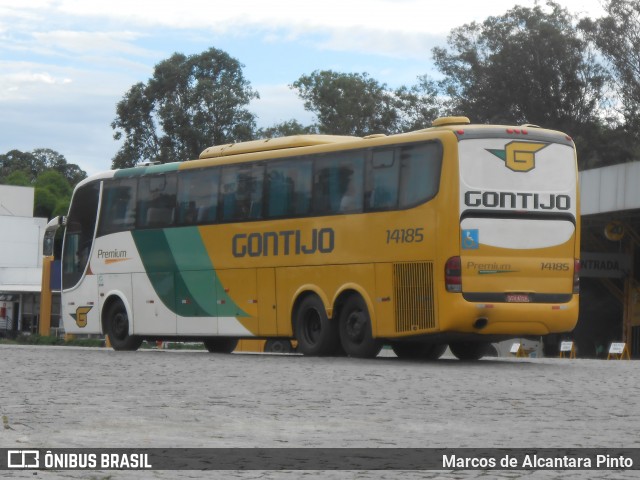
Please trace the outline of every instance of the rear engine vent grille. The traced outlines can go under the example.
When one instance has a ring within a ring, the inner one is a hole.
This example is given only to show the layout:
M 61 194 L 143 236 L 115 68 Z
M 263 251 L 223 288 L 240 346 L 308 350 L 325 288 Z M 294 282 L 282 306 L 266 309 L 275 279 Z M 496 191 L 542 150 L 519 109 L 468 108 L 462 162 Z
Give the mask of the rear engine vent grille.
M 403 263 L 394 264 L 395 315 L 397 332 L 408 332 L 435 328 L 435 305 L 433 291 L 433 263 L 429 262 Z

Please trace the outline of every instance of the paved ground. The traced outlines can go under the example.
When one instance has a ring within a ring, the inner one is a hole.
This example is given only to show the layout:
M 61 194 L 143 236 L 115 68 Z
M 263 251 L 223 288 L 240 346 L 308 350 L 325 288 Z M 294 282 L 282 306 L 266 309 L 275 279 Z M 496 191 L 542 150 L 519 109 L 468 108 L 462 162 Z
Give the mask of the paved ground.
M 0 430 L 0 448 L 144 447 L 469 447 L 640 448 L 638 362 L 624 361 L 549 359 L 493 359 L 467 364 L 448 357 L 434 363 L 401 361 L 391 356 L 369 360 L 250 354 L 215 355 L 200 351 L 161 351 L 115 352 L 109 349 L 60 347 L 0 346 L 0 360 L 3 372 L 0 393 L 0 412 L 5 427 Z M 144 472 L 64 472 L 4 473 L 15 478 L 283 478 L 509 478 L 604 478 L 637 478 L 640 472 L 479 472 L 191 472 L 162 471 Z

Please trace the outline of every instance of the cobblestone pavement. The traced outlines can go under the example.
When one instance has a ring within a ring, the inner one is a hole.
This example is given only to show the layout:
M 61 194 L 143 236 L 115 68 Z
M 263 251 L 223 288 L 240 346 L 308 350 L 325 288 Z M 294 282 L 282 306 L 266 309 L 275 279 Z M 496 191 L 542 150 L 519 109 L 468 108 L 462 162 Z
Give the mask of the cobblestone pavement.
M 638 362 L 570 359 L 494 359 L 465 364 L 448 356 L 433 363 L 401 361 L 390 354 L 373 360 L 342 358 L 312 358 L 294 355 L 241 354 L 219 355 L 198 351 L 160 351 L 116 352 L 109 349 L 0 345 L 3 383 L 0 392 L 0 411 L 4 425 L 0 438 L 1 448 L 158 447 L 421 447 L 640 448 Z M 200 472 L 196 471 L 102 472 L 59 471 L 55 472 L 1 472 L 12 478 L 91 478 L 95 479 L 146 478 L 404 478 L 637 478 L 640 472 L 569 471 L 348 472 Z

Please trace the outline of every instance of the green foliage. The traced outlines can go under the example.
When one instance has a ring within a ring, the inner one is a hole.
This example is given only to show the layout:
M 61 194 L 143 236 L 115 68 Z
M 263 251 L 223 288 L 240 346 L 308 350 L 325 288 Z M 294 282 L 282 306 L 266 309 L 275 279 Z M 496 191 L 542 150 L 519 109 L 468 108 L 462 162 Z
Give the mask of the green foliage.
M 64 340 L 55 337 L 47 336 L 43 336 L 36 334 L 32 335 L 19 335 L 14 341 L 19 344 L 32 345 L 60 345 L 64 344 Z
M 0 156 L 0 183 L 8 184 L 7 178 L 14 172 L 22 172 L 28 177 L 28 184 L 33 184 L 39 175 L 49 170 L 54 170 L 61 174 L 72 187 L 88 175 L 76 165 L 67 163 L 65 157 L 54 150 L 41 148 L 35 149 L 31 152 L 22 152 L 18 150 L 12 150 L 5 154 Z
M 296 120 L 292 119 L 272 126 L 267 128 L 261 128 L 256 131 L 255 138 L 272 138 L 297 135 L 312 134 L 317 133 L 315 127 L 311 126 L 304 126 Z
M 441 86 L 450 100 L 448 108 L 451 113 L 466 115 L 476 122 L 517 124 L 531 123 L 564 131 L 584 141 L 577 143 L 580 159 L 591 157 L 589 162 L 597 164 L 604 162 L 597 145 L 592 142 L 589 132 L 603 123 L 600 114 L 608 79 L 607 71 L 597 62 L 587 42 L 581 38 L 575 25 L 575 18 L 556 3 L 548 2 L 548 14 L 540 5 L 530 8 L 517 6 L 500 16 L 490 17 L 480 24 L 476 22 L 454 29 L 448 37 L 449 49 L 435 48 L 433 52 L 436 65 L 445 76 Z
M 553 10 L 547 14 L 539 5 L 533 8 L 515 7 L 502 16 L 488 18 L 481 24 L 473 23 L 454 29 L 448 38 L 449 49 L 435 48 L 433 52 L 436 65 L 446 77 L 442 84 L 452 99 L 450 107 L 454 113 L 468 115 L 481 122 L 534 123 L 547 126 L 560 126 L 576 122 L 583 123 L 593 119 L 606 78 L 604 72 L 587 54 L 586 43 L 578 37 L 569 13 L 557 4 L 549 3 Z
M 398 116 L 395 109 L 393 97 L 384 84 L 380 84 L 366 73 L 359 74 L 351 73 L 341 73 L 330 70 L 325 70 L 302 76 L 290 86 L 297 91 L 298 95 L 304 102 L 305 109 L 312 112 L 316 115 L 318 122 L 316 126 L 320 133 L 329 134 L 363 136 L 376 133 L 394 133 L 397 129 Z
M 138 83 L 130 89 L 116 107 L 117 118 L 112 122 L 115 140 L 124 138 L 124 144 L 112 161 L 113 168 L 130 167 L 143 160 L 159 161 L 163 163 L 197 158 L 200 152 L 210 146 L 251 139 L 255 128 L 255 116 L 245 108 L 251 100 L 259 97 L 242 74 L 243 65 L 223 51 L 212 48 L 200 54 L 188 56 L 178 53 L 156 65 L 153 76 L 146 84 Z
M 53 192 L 45 188 L 38 188 L 35 190 L 34 201 L 34 217 L 41 217 L 52 218 L 52 215 L 57 203 L 57 198 Z
M 15 170 L 5 177 L 4 182 L 6 185 L 21 186 L 31 186 L 30 181 L 29 174 L 23 171 L 19 170 Z
M 34 214 L 35 216 L 51 218 L 56 215 L 62 215 L 66 214 L 72 193 L 72 188 L 62 174 L 54 170 L 48 170 L 37 177 L 35 184 L 35 199 Z
M 394 93 L 398 115 L 398 130 L 402 132 L 407 132 L 426 128 L 430 127 L 433 120 L 437 118 L 443 108 L 442 102 L 439 97 L 439 91 L 436 82 L 430 79 L 427 75 L 418 77 L 418 84 L 410 87 L 403 86 L 397 89 Z
M 620 101 L 619 108 L 630 130 L 637 136 L 637 131 L 640 126 L 640 0 L 608 0 L 604 5 L 607 16 L 596 20 L 584 19 L 580 22 L 579 26 L 596 46 L 608 61 L 610 65 L 617 84 L 617 92 Z
M 322 133 L 361 136 L 378 133 L 391 134 L 426 128 L 440 115 L 441 103 L 438 98 L 437 85 L 425 75 L 418 78 L 418 84 L 410 87 L 402 86 L 394 91 L 372 78 L 367 74 L 341 73 L 328 70 L 301 76 L 291 87 L 298 91 L 298 96 L 303 99 L 305 108 L 316 115 L 318 122 L 313 128 Z
M 21 334 L 14 339 L 16 340 L 9 340 L 3 339 L 0 343 L 5 344 L 37 345 L 43 345 L 47 346 L 58 345 L 74 346 L 95 347 L 104 347 L 105 343 L 104 339 L 95 338 L 77 339 L 65 340 L 61 338 L 49 336 L 42 336 L 38 334 L 28 335 Z
M 0 183 L 19 186 L 35 186 L 34 201 L 34 216 L 51 218 L 57 215 L 63 215 L 67 213 L 73 188 L 76 184 L 88 175 L 76 165 L 67 163 L 63 155 L 49 149 L 36 149 L 31 152 L 21 152 L 17 150 L 13 150 L 4 155 L 0 155 Z
M 72 188 L 66 180 L 63 175 L 53 170 L 49 170 L 39 175 L 35 183 L 36 188 L 49 190 L 54 196 L 58 197 L 70 196 L 72 192 Z

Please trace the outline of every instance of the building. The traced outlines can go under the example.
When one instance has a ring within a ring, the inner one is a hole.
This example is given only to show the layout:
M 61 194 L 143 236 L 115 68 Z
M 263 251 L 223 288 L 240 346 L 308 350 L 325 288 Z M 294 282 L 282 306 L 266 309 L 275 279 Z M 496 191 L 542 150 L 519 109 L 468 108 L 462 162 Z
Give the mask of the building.
M 577 343 L 579 356 L 606 357 L 608 346 L 613 342 L 625 342 L 635 359 L 640 357 L 640 162 L 633 162 L 584 171 L 580 174 L 582 230 L 581 255 L 582 261 L 580 319 L 576 328 L 569 336 Z
M 42 276 L 42 244 L 47 218 L 33 218 L 34 202 L 34 189 L 30 187 L 0 185 L 0 335 L 14 335 L 20 332 L 36 332 L 39 312 L 39 304 Z

